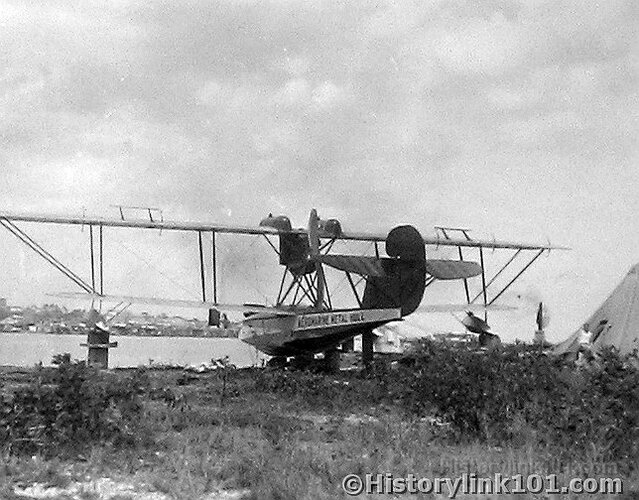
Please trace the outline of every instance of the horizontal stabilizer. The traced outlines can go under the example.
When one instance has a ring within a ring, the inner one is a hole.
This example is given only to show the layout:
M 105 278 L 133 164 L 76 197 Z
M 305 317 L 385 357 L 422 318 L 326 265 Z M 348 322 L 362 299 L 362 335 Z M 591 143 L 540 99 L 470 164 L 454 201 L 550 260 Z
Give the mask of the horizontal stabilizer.
M 172 307 L 188 308 L 217 309 L 224 311 L 253 312 L 261 312 L 281 316 L 295 316 L 296 312 L 285 309 L 263 306 L 250 304 L 246 305 L 234 304 L 224 304 L 206 301 L 158 298 L 152 297 L 142 297 L 118 295 L 105 295 L 85 293 L 72 293 L 62 292 L 48 295 L 62 298 L 78 300 L 88 299 L 111 302 L 153 305 Z
M 324 255 L 316 257 L 319 261 L 329 266 L 345 272 L 353 273 L 364 276 L 383 277 L 385 273 L 383 265 L 383 260 L 393 260 L 386 258 L 378 258 L 370 256 L 338 255 Z M 427 273 L 441 280 L 449 280 L 470 278 L 481 274 L 481 267 L 476 262 L 449 260 L 444 260 L 426 259 L 426 269 Z
M 316 257 L 320 262 L 339 270 L 364 276 L 370 276 L 381 277 L 386 275 L 380 259 L 375 257 L 365 256 L 341 255 L 324 255 Z
M 450 280 L 470 278 L 481 274 L 481 267 L 478 263 L 467 261 L 444 260 L 426 259 L 426 269 L 427 273 L 439 280 Z

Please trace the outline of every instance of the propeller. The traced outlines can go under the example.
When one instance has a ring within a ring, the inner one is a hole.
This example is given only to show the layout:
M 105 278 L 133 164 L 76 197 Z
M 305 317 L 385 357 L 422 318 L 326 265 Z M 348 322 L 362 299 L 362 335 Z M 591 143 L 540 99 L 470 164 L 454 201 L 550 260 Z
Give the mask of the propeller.
M 490 325 L 484 320 L 474 315 L 473 311 L 467 311 L 465 316 L 460 322 L 465 326 L 467 330 L 473 333 L 482 334 L 488 333 L 492 334 Z

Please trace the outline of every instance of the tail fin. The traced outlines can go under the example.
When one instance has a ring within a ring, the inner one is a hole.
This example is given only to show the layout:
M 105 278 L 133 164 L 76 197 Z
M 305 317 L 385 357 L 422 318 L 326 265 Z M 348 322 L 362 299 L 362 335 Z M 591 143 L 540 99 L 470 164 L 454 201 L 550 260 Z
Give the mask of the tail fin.
M 381 277 L 368 276 L 363 298 L 363 308 L 401 308 L 401 316 L 407 316 L 416 310 L 422 299 L 425 287 L 426 269 L 426 259 L 424 242 L 418 230 L 411 226 L 407 225 L 397 227 L 390 231 L 386 240 L 386 253 L 393 259 L 385 259 L 381 260 L 385 275 Z

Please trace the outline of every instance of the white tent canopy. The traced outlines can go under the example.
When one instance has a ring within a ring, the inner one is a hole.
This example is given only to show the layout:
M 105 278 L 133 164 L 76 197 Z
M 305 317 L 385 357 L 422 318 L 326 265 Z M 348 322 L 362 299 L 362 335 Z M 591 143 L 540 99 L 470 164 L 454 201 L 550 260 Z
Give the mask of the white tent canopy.
M 589 317 L 583 326 L 591 333 L 590 342 L 594 348 L 600 348 L 606 346 L 614 346 L 623 354 L 631 354 L 635 349 L 639 350 L 639 264 L 635 264 L 625 277 L 601 306 Z M 559 354 L 577 351 L 582 343 L 583 328 L 581 328 L 568 338 L 556 346 L 553 352 Z

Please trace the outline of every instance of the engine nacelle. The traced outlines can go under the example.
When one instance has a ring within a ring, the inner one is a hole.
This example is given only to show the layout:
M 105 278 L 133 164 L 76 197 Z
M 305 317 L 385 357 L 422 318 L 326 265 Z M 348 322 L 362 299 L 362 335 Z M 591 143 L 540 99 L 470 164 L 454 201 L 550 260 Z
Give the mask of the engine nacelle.
M 326 236 L 334 238 L 339 238 L 342 233 L 341 223 L 336 219 L 329 219 L 325 220 L 320 220 L 318 224 L 318 228 L 319 232 L 322 236 Z
M 287 216 L 282 215 L 278 216 L 274 216 L 270 213 L 267 217 L 261 220 L 259 225 L 263 227 L 270 227 L 282 232 L 286 232 L 291 231 L 292 227 L 290 220 Z

